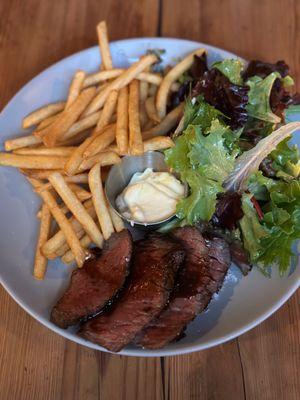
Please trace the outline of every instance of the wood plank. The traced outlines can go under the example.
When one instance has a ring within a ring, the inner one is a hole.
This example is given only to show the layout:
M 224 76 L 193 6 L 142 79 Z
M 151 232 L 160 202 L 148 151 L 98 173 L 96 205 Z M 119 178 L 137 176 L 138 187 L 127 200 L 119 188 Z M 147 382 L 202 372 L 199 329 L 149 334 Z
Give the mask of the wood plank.
M 179 400 L 188 399 L 230 400 L 235 399 L 244 399 L 243 378 L 241 372 L 241 365 L 236 341 L 232 341 L 228 343 L 205 351 L 193 353 L 189 355 L 179 356 L 166 358 L 163 362 L 165 373 L 165 399 Z
M 180 37 L 199 41 L 217 46 L 233 52 L 247 59 L 260 59 L 272 62 L 283 59 L 290 65 L 293 76 L 300 76 L 300 53 L 299 48 L 300 32 L 297 22 L 300 17 L 300 3 L 292 0 L 262 0 L 258 1 L 248 0 L 239 1 L 235 0 L 213 0 L 209 1 L 201 0 L 189 0 L 188 4 L 180 0 L 164 0 L 162 12 L 162 36 Z M 297 86 L 299 91 L 300 85 L 300 79 L 298 79 Z
M 299 373 L 300 361 L 300 290 L 297 294 L 276 313 L 265 322 L 253 330 L 242 336 L 238 339 L 240 347 L 241 361 L 243 366 L 245 381 L 245 388 L 247 399 L 271 400 L 275 399 L 282 400 L 286 399 L 293 400 L 299 399 L 300 387 Z

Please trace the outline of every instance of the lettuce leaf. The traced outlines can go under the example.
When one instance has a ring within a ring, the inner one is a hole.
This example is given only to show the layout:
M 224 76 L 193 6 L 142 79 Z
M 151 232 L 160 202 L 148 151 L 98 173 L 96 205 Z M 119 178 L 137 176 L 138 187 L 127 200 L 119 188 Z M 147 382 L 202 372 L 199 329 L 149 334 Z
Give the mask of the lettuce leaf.
M 263 79 L 258 76 L 254 76 L 248 79 L 247 84 L 250 88 L 248 95 L 248 103 L 246 108 L 249 116 L 265 121 L 273 123 L 278 123 L 282 120 L 272 112 L 270 104 L 270 96 L 273 85 L 276 79 L 281 77 L 278 72 L 274 72 Z
M 286 122 L 300 121 L 300 104 L 297 105 L 290 105 L 285 111 L 285 118 Z
M 241 85 L 243 84 L 242 73 L 243 68 L 243 64 L 240 60 L 236 59 L 226 59 L 224 60 L 213 63 L 212 68 L 216 68 L 217 69 L 230 80 L 230 82 L 237 85 Z
M 292 245 L 294 241 L 300 238 L 300 182 L 294 179 L 289 182 L 281 180 L 275 180 L 265 177 L 260 171 L 250 177 L 248 181 L 248 188 L 250 194 L 243 194 L 243 206 L 244 216 L 240 222 L 245 247 L 249 252 L 252 263 L 258 263 L 263 269 L 273 264 L 278 266 L 281 276 L 287 271 L 291 261 L 294 257 L 292 250 Z M 253 194 L 257 200 L 264 200 L 263 207 L 264 217 L 262 221 L 259 221 L 256 211 L 249 200 Z
M 226 118 L 224 114 L 212 106 L 205 102 L 202 96 L 198 96 L 193 99 L 187 99 L 186 101 L 184 113 L 184 129 L 186 129 L 188 125 L 199 125 L 204 133 L 210 126 L 213 120 L 217 118 L 219 119 Z
M 209 134 L 205 137 L 199 130 L 191 141 L 192 147 L 188 156 L 193 167 L 197 168 L 201 175 L 209 179 L 222 183 L 234 166 L 235 157 L 229 153 L 224 144 L 224 134 L 228 131 L 228 127 L 221 125 L 219 121 L 217 119 L 213 120 L 209 129 Z
M 186 218 L 187 222 L 192 225 L 200 220 L 209 221 L 215 211 L 217 194 L 223 191 L 222 185 L 201 175 L 197 171 L 190 170 L 184 177 L 190 188 L 190 195 L 179 202 L 177 208 L 177 216 L 181 219 Z

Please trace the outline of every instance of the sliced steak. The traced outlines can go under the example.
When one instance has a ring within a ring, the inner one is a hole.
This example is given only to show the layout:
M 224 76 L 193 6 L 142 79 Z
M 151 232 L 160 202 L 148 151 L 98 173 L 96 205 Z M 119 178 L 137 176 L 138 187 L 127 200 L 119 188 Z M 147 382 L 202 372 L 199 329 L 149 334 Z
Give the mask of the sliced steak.
M 159 316 L 155 318 L 139 333 L 135 339 L 136 343 L 146 348 L 156 349 L 164 346 L 176 339 L 180 339 L 187 324 L 192 321 L 195 317 L 207 307 L 214 293 L 218 291 L 222 284 L 230 263 L 230 256 L 227 243 L 223 239 L 215 238 L 209 241 L 204 239 L 200 232 L 196 228 L 190 227 L 175 229 L 173 235 L 180 240 L 186 251 L 186 256 L 184 265 L 178 275 L 178 279 L 174 290 L 171 295 L 169 302 Z
M 65 293 L 52 310 L 51 317 L 51 321 L 63 329 L 76 324 L 81 320 L 94 314 L 100 311 L 103 307 L 117 292 L 123 285 L 126 277 L 129 271 L 129 265 L 132 253 L 132 240 L 131 235 L 128 230 L 124 230 L 119 233 L 114 233 L 105 243 L 102 251 L 92 255 L 84 264 L 82 268 L 75 270 L 72 274 L 70 284 Z
M 128 284 L 114 306 L 106 312 L 85 323 L 79 331 L 79 335 L 112 351 L 117 352 L 127 345 L 146 324 L 163 309 L 174 286 L 175 275 L 184 258 L 185 254 L 177 240 L 176 240 L 165 235 L 153 234 L 147 238 L 136 243 L 134 250 L 133 263 L 130 276 L 129 275 Z

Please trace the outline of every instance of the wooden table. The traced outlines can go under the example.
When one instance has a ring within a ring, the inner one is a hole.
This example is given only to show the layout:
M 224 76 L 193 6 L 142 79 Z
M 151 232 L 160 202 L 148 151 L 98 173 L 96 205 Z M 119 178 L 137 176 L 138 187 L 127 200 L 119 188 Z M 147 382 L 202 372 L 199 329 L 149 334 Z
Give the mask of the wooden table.
M 299 291 L 274 315 L 261 325 L 237 339 L 212 349 L 184 356 L 161 358 L 130 358 L 93 351 L 66 340 L 43 327 L 28 315 L 1 288 L 0 295 L 0 396 L 1 400 L 67 399 L 102 400 L 151 400 L 155 399 L 198 400 L 212 399 L 225 400 L 295 400 L 300 398 L 300 332 Z M 283 59 L 291 66 L 292 74 L 300 86 L 300 0 L 144 0 L 51 0 L 1 0 L 0 8 L 0 109 L 29 80 L 51 64 L 77 51 L 96 44 L 95 25 L 102 19 L 107 19 L 111 39 L 145 36 L 161 36 L 186 38 L 201 41 L 227 49 L 247 58 L 258 58 L 270 61 Z

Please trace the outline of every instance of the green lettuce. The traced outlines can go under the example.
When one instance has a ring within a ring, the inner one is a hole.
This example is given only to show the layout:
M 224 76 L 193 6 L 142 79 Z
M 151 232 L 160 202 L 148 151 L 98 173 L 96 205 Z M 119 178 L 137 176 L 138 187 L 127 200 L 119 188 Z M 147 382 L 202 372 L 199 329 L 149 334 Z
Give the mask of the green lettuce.
M 188 156 L 192 165 L 204 176 L 217 182 L 222 182 L 233 168 L 235 160 L 234 156 L 229 153 L 226 148 L 224 142 L 224 135 L 230 128 L 223 126 L 217 119 L 213 120 L 209 129 L 209 133 L 206 137 L 198 130 L 191 142 L 192 146 Z
M 217 69 L 221 72 L 229 79 L 231 83 L 238 85 L 242 85 L 244 83 L 243 82 L 241 74 L 244 66 L 242 62 L 240 60 L 236 59 L 224 59 L 226 60 L 215 62 L 212 66 L 212 68 L 216 68 Z
M 215 210 L 217 198 L 217 194 L 224 191 L 222 184 L 223 180 L 233 168 L 236 154 L 235 152 L 230 152 L 226 144 L 230 137 L 233 142 L 234 135 L 231 130 L 221 121 L 215 116 L 221 117 L 222 114 L 215 110 L 200 99 L 199 98 L 197 103 L 189 105 L 189 120 L 197 124 L 189 124 L 181 136 L 176 139 L 174 147 L 165 151 L 165 160 L 170 168 L 180 174 L 181 179 L 189 185 L 189 195 L 178 203 L 177 212 L 178 218 L 186 220 L 188 224 L 193 224 L 200 220 L 209 221 Z
M 226 118 L 223 113 L 218 110 L 212 106 L 205 102 L 202 96 L 198 96 L 197 98 L 191 99 L 187 99 L 186 101 L 184 113 L 184 129 L 186 129 L 188 125 L 199 125 L 201 128 L 203 133 L 205 133 L 207 129 L 211 126 L 212 121 L 217 118 L 217 119 Z
M 278 265 L 280 274 L 287 272 L 290 263 L 294 256 L 292 249 L 293 242 L 300 238 L 300 182 L 296 179 L 286 182 L 282 180 L 267 178 L 259 171 L 248 178 L 248 188 L 250 194 L 243 194 L 243 206 L 244 216 L 240 222 L 245 247 L 249 252 L 251 261 L 258 264 L 263 268 L 273 265 Z M 258 216 L 250 200 L 253 194 L 257 200 L 263 200 L 263 204 L 262 210 L 264 214 L 262 221 L 259 221 Z
M 282 120 L 278 116 L 273 113 L 270 106 L 270 96 L 271 90 L 276 79 L 281 77 L 278 72 L 274 72 L 263 79 L 258 76 L 254 76 L 248 79 L 246 83 L 250 88 L 248 94 L 248 98 L 247 111 L 250 116 L 257 119 L 273 123 L 278 123 Z
M 276 150 L 272 151 L 269 156 L 273 162 L 273 167 L 276 171 L 283 172 L 292 176 L 293 177 L 297 178 L 300 172 L 299 149 L 297 145 L 291 145 L 287 142 L 289 142 L 290 138 L 287 138 L 278 144 Z
M 186 218 L 187 222 L 191 225 L 200 220 L 206 221 L 210 220 L 215 210 L 217 194 L 225 190 L 222 187 L 221 183 L 212 180 L 204 177 L 196 171 L 190 169 L 185 175 L 185 180 L 189 186 L 190 190 L 190 195 L 178 202 L 177 213 L 178 218 L 182 219 Z

